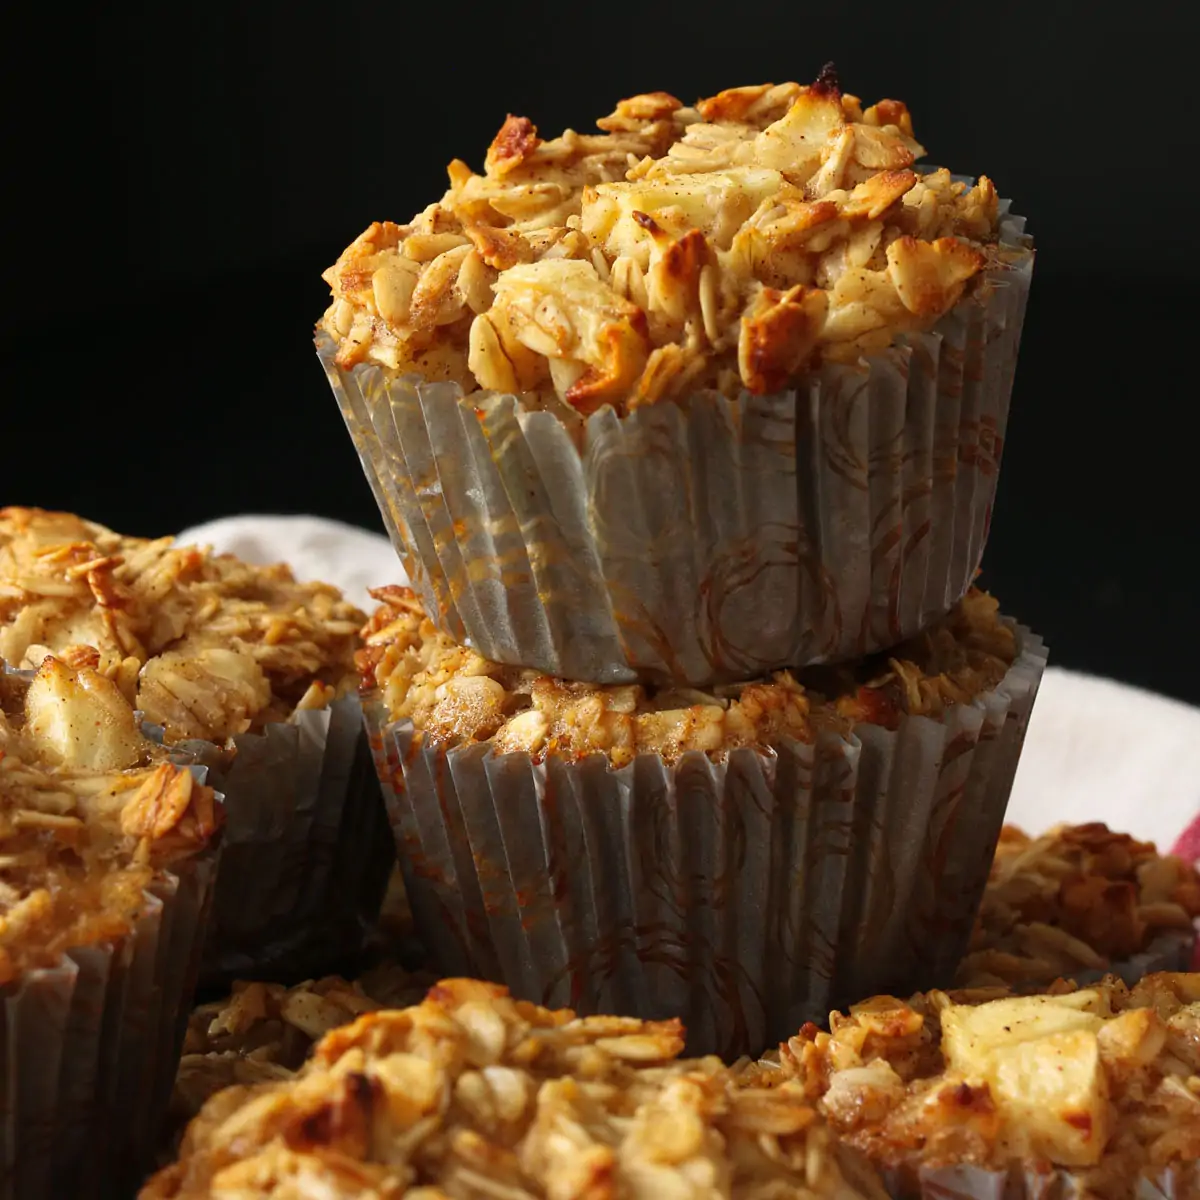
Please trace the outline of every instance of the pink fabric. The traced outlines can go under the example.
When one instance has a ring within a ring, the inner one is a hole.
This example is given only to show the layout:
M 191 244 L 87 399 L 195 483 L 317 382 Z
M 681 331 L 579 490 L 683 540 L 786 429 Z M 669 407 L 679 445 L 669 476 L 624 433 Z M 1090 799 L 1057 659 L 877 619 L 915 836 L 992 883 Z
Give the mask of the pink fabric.
M 1198 815 L 1187 828 L 1172 848 L 1171 853 L 1200 866 L 1200 815 Z M 1194 953 L 1192 965 L 1194 970 L 1200 971 L 1200 941 L 1198 941 Z
M 1171 853 L 1191 862 L 1200 863 L 1200 815 L 1198 815 L 1186 829 L 1172 848 Z

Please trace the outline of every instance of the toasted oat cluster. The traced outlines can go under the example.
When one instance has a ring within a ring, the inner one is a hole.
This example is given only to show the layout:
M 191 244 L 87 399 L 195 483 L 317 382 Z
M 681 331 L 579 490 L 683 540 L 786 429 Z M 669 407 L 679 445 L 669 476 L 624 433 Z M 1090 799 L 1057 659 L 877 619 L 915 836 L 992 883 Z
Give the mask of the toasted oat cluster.
M 286 566 L 259 567 L 197 547 L 177 547 L 170 538 L 151 540 L 124 536 L 70 514 L 11 507 L 0 510 L 0 658 L 17 667 L 37 667 L 48 653 L 56 655 L 68 666 L 91 668 L 114 682 L 127 701 L 166 729 L 168 739 L 197 738 L 216 741 L 287 718 L 296 708 L 323 707 L 340 690 L 352 685 L 354 637 L 364 617 L 330 585 L 297 583 Z
M 1105 970 L 1146 950 L 1157 936 L 1170 930 L 1189 931 L 1200 912 L 1200 873 L 1176 857 L 1158 855 L 1154 846 L 1096 824 L 1060 826 L 1035 839 L 1010 826 L 1002 831 L 968 955 L 960 968 L 959 985 L 966 987 L 1027 984 L 1045 985 L 1083 970 Z
M 808 1025 L 780 1049 L 777 1061 L 748 1068 L 743 1078 L 756 1088 L 774 1080 L 795 1087 L 826 1116 L 838 1137 L 902 1180 L 901 1195 L 919 1195 L 918 1169 L 963 1164 L 994 1168 L 1069 1169 L 1080 1186 L 1078 1194 L 1111 1200 L 1134 1196 L 1138 1179 L 1182 1171 L 1181 1197 L 1200 1184 L 1195 1172 L 1200 1155 L 1200 974 L 1150 974 L 1131 991 L 1115 977 L 1082 991 L 1062 982 L 1041 995 L 1014 997 L 999 989 L 951 994 L 932 992 L 905 1001 L 879 996 L 833 1016 L 829 1034 Z
M 384 1007 L 402 1007 L 418 1003 L 437 980 L 427 973 L 406 971 L 390 963 L 368 972 L 351 983 L 336 975 L 287 987 L 276 983 L 248 982 L 236 983 L 230 996 L 198 1006 L 190 1016 L 172 1101 L 172 1119 L 177 1122 L 191 1120 L 210 1097 L 229 1086 L 289 1079 L 300 1068 L 315 1042 L 331 1030 Z
M 569 1010 L 552 1011 L 511 999 L 501 987 L 467 980 L 442 981 L 414 1008 L 368 1014 L 326 1036 L 296 1080 L 228 1090 L 211 1100 L 186 1134 L 179 1161 L 153 1178 L 142 1192 L 143 1199 L 275 1195 L 326 1200 L 355 1197 L 419 1200 L 619 1197 L 625 1200 L 734 1197 L 746 1200 L 882 1197 L 883 1192 L 852 1151 L 833 1143 L 819 1118 L 793 1085 L 772 1089 L 739 1088 L 718 1059 L 677 1061 L 684 1039 L 680 1024 L 613 1017 L 576 1018 Z
M 126 935 L 145 903 L 143 893 L 158 871 L 205 848 L 222 820 L 211 789 L 197 783 L 189 772 L 165 762 L 153 762 L 152 748 L 142 743 L 128 713 L 107 727 L 110 681 L 96 676 L 91 685 L 100 699 L 93 704 L 89 721 L 84 701 L 54 719 L 78 729 L 91 748 L 65 764 L 54 739 L 37 726 L 39 677 L 31 686 L 5 679 L 0 704 L 0 985 L 7 984 L 27 970 L 53 965 L 68 949 L 111 941 Z
M 368 360 L 389 370 L 496 392 L 521 393 L 584 416 L 604 404 L 626 411 L 711 386 L 727 394 L 775 392 L 818 360 L 850 361 L 887 347 L 899 334 L 930 326 L 1009 253 L 999 247 L 997 190 L 987 177 L 968 187 L 943 170 L 915 171 L 923 152 L 904 104 L 887 99 L 869 107 L 839 89 L 829 67 L 811 87 L 792 83 L 733 88 L 689 106 L 661 91 L 622 100 L 594 136 L 567 132 L 544 141 L 528 119 L 509 116 L 487 152 L 483 176 L 456 159 L 449 167 L 450 190 L 405 225 L 376 221 L 324 273 L 334 297 L 319 326 L 338 342 L 338 363 L 346 369 Z
M 689 750 L 717 754 L 743 746 L 762 746 L 782 737 L 809 742 L 822 727 L 847 731 L 862 720 L 894 728 L 904 714 L 940 715 L 947 705 L 968 701 L 1000 682 L 1017 655 L 1014 630 L 999 617 L 995 600 L 974 590 L 941 622 L 926 633 L 886 655 L 851 666 L 778 673 L 764 681 L 721 688 L 710 694 L 691 689 L 575 683 L 488 661 L 435 630 L 411 589 L 390 586 L 371 593 L 382 603 L 363 631 L 364 646 L 357 656 L 364 692 L 379 694 L 392 720 L 411 719 L 420 733 L 451 745 L 490 740 L 498 752 L 571 755 L 605 753 L 619 766 L 641 753 L 658 754 L 671 761 Z

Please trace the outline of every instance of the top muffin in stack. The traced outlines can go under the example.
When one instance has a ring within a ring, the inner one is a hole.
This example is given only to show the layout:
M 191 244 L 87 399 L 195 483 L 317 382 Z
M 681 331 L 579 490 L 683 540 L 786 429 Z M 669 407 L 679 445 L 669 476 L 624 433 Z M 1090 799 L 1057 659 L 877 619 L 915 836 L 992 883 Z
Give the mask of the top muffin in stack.
M 814 84 L 734 88 L 688 107 L 662 92 L 622 101 L 597 134 L 541 139 L 529 121 L 510 116 L 489 149 L 483 176 L 454 160 L 448 192 L 407 224 L 374 223 L 326 274 L 334 298 L 317 331 L 321 354 L 398 550 L 433 620 L 489 659 L 592 682 L 746 680 L 771 669 L 861 656 L 911 637 L 965 594 L 983 554 L 1033 252 L 988 178 L 969 185 L 944 170 L 920 171 L 910 114 L 895 100 L 864 108 L 826 73 Z
M 542 139 L 528 119 L 509 116 L 486 154 L 483 175 L 454 160 L 447 193 L 405 225 L 375 222 L 325 275 L 334 297 L 317 330 L 318 350 L 416 594 L 392 588 L 363 635 L 366 711 L 418 928 L 443 971 L 484 974 L 543 1004 L 684 1018 L 693 1051 L 737 1054 L 862 993 L 949 983 L 970 934 L 1045 656 L 1039 640 L 970 590 L 986 538 L 1033 254 L 992 183 L 915 166 L 923 152 L 903 103 L 860 104 L 826 69 L 814 84 L 734 88 L 689 106 L 661 92 L 623 100 L 595 134 Z M 956 677 L 977 638 L 996 648 L 991 671 Z

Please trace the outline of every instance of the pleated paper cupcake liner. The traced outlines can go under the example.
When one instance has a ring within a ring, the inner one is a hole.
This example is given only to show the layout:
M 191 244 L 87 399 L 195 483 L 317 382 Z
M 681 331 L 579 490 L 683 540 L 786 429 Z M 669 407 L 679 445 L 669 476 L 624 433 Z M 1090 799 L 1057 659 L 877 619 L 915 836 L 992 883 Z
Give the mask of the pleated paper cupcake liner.
M 1010 265 L 996 268 L 928 333 L 910 335 L 857 367 L 826 366 L 786 393 L 729 400 L 710 392 L 622 416 L 602 407 L 576 435 L 552 413 L 525 410 L 516 396 L 474 392 L 464 404 L 460 387 L 407 376 L 390 382 L 375 365 L 339 369 L 332 339 L 319 335 L 318 351 L 396 549 L 433 620 L 449 635 L 494 661 L 527 666 L 561 677 L 605 683 L 641 678 L 700 684 L 752 678 L 776 668 L 856 658 L 901 642 L 949 610 L 966 592 L 980 563 L 989 528 L 1033 258 L 1023 219 L 1005 214 L 1000 231 Z
M 173 758 L 208 766 L 210 782 L 227 796 L 224 849 L 201 980 L 205 987 L 238 978 L 297 980 L 340 968 L 357 954 L 377 917 L 395 859 L 395 848 L 363 730 L 361 704 L 356 696 L 347 696 L 320 710 L 299 710 L 288 722 L 267 725 L 262 733 L 236 735 L 231 752 L 206 742 L 186 741 L 170 745 Z
M 719 762 L 693 752 L 672 765 L 647 754 L 616 770 L 606 757 L 532 759 L 525 753 L 495 754 L 487 743 L 446 749 L 415 737 L 409 720 L 388 725 L 380 705 L 365 707 L 417 930 L 442 973 L 480 976 L 506 984 L 520 997 L 585 1013 L 617 1012 L 651 1019 L 684 1018 L 690 1053 L 716 1052 L 728 1057 L 760 1051 L 837 1006 L 881 991 L 899 994 L 949 984 L 966 947 L 995 847 L 1046 655 L 1041 639 L 1017 626 L 1019 656 L 999 686 L 937 719 L 906 717 L 896 731 L 860 724 L 850 736 L 821 735 L 814 746 L 786 740 L 768 752 L 737 748 Z
M 897 1200 L 1093 1200 L 1098 1193 L 1086 1187 L 1081 1177 L 1067 1170 L 995 1170 L 969 1165 L 923 1169 L 917 1187 L 903 1185 L 898 1176 L 884 1171 L 883 1178 L 889 1194 Z M 1130 1200 L 1192 1200 L 1200 1194 L 1200 1165 L 1193 1163 L 1170 1166 L 1140 1179 L 1128 1196 Z
M 0 991 L 4 1020 L 0 1043 L 0 1196 L 14 1200 L 43 1200 L 47 1197 L 127 1196 L 137 1186 L 150 1162 L 173 1083 L 196 981 L 219 857 L 214 849 L 158 877 L 145 896 L 145 906 L 129 935 L 115 942 L 70 950 L 55 967 L 30 971 Z
M 1115 975 L 1132 987 L 1146 975 L 1159 972 L 1185 972 L 1191 970 L 1197 938 L 1196 929 L 1188 930 L 1168 930 L 1157 935 L 1143 952 L 1124 960 L 1111 963 L 1107 968 L 1074 972 L 1069 976 L 1082 987 L 1098 982 L 1108 975 Z

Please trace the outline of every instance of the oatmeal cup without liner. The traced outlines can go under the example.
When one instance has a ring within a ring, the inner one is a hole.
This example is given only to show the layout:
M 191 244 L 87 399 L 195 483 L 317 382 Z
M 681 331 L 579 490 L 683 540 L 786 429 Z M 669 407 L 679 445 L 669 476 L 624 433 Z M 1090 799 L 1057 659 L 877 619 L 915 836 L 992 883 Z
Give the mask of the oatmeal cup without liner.
M 362 615 L 328 584 L 298 582 L 284 565 L 259 566 L 200 547 L 122 535 L 72 514 L 13 507 L 0 510 L 0 656 L 17 668 L 38 669 L 49 654 L 61 660 L 47 683 L 61 690 L 63 703 L 79 698 L 79 673 L 109 679 L 144 720 L 144 731 L 163 744 L 178 763 L 206 766 L 209 782 L 226 796 L 225 846 L 202 975 L 207 985 L 242 975 L 300 978 L 342 965 L 361 946 L 377 915 L 395 856 L 353 685 L 353 650 Z
M 913 661 L 772 678 L 719 697 L 573 684 L 490 664 L 435 632 L 409 589 L 385 589 L 385 604 L 364 632 L 365 711 L 418 934 L 440 970 L 489 977 L 540 1003 L 684 1020 L 691 1050 L 735 1055 L 762 1048 L 843 999 L 952 979 L 971 932 L 1046 656 L 1040 638 L 996 615 L 991 598 L 975 593 L 909 652 L 941 672 L 928 675 Z
M 136 1185 L 150 1162 L 172 1088 L 197 978 L 218 864 L 222 797 L 203 783 L 203 771 L 165 763 L 130 770 L 101 772 L 47 768 L 3 719 L 3 755 L 0 759 L 0 996 L 4 1017 L 0 1043 L 0 1161 L 6 1197 L 121 1195 Z
M 889 101 L 868 110 L 828 89 L 735 89 L 686 109 L 662 94 L 623 101 L 599 135 L 541 141 L 528 123 L 511 117 L 489 152 L 485 176 L 452 163 L 450 192 L 406 226 L 372 225 L 327 274 L 335 300 L 318 329 L 317 349 L 396 549 L 435 623 L 488 659 L 595 683 L 743 681 L 782 667 L 855 659 L 908 639 L 950 609 L 970 587 L 987 541 L 1033 258 L 1032 242 L 986 178 L 973 187 L 943 171 L 909 169 L 922 152 L 903 106 Z

